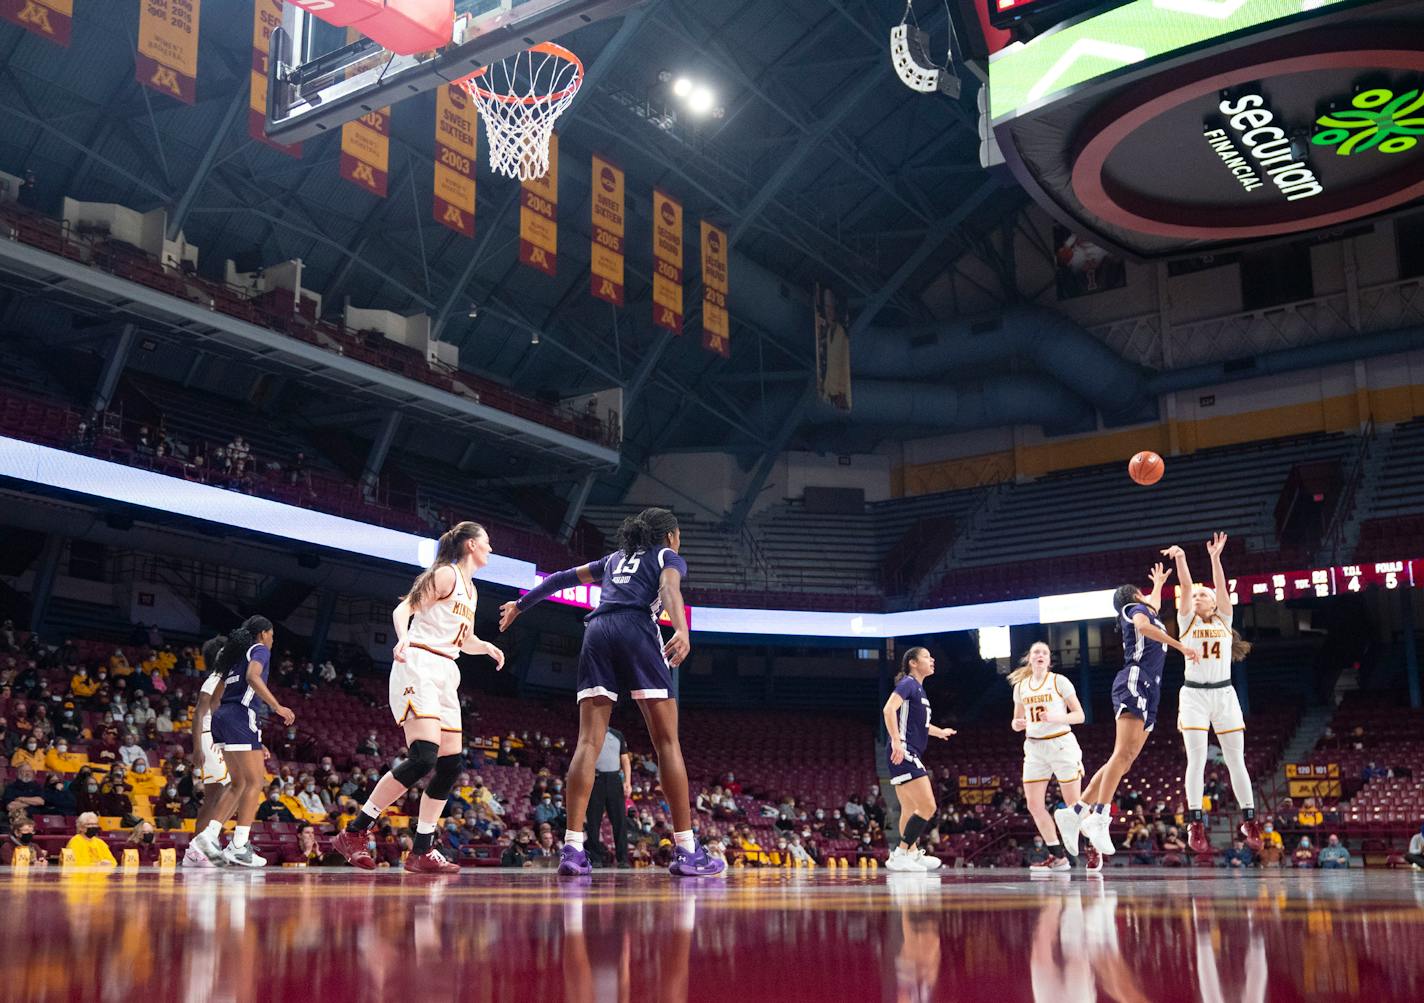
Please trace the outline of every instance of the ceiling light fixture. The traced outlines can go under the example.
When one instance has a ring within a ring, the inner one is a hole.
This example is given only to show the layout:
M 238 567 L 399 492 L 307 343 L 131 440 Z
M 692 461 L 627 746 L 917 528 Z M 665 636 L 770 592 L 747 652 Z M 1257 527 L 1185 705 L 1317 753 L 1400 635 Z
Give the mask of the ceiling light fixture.
M 692 80 L 684 76 L 675 79 L 672 85 L 673 94 L 680 98 L 687 98 L 693 91 L 695 86 Z

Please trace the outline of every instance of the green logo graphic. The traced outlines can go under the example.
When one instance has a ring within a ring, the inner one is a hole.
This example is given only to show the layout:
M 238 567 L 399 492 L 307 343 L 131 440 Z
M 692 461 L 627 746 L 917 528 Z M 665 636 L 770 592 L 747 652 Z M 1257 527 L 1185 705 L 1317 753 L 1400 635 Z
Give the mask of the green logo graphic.
M 1418 136 L 1424 135 L 1424 117 L 1407 117 L 1424 108 L 1424 97 L 1417 88 L 1397 96 L 1390 90 L 1379 88 L 1361 92 L 1353 98 L 1353 110 L 1344 110 L 1321 116 L 1317 120 L 1317 126 L 1326 128 L 1312 136 L 1312 144 L 1323 147 L 1337 146 L 1336 155 L 1345 156 L 1374 149 L 1387 154 L 1401 153 L 1414 148 L 1418 143 Z

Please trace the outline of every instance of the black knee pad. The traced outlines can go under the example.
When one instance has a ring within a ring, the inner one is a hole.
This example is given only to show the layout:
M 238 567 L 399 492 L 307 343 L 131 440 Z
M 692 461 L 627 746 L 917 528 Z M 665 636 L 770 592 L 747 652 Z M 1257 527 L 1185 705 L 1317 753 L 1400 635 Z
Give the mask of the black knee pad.
M 434 769 L 437 764 L 438 744 L 418 739 L 410 744 L 407 758 L 391 771 L 393 776 L 407 788 L 413 786 Z
M 461 757 L 458 753 L 439 757 L 435 763 L 433 776 L 427 785 L 425 791 L 426 796 L 436 801 L 446 800 L 451 792 L 461 769 Z

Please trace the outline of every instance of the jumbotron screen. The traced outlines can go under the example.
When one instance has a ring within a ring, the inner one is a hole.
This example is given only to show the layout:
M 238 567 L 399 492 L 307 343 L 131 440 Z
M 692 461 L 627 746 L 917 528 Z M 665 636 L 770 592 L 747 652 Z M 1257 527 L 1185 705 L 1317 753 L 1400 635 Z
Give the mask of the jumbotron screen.
M 988 6 L 990 24 L 998 28 L 1009 28 L 1029 17 L 1039 20 L 1039 15 L 1055 14 L 1066 18 L 1090 9 L 1111 7 L 1123 3 L 1127 0 L 984 0 Z

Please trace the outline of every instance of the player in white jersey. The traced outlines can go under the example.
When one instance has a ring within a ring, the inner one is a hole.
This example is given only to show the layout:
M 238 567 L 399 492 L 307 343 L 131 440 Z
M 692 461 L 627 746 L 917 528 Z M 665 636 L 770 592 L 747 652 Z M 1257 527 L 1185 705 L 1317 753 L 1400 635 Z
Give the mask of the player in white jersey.
M 1084 713 L 1073 685 L 1066 677 L 1050 671 L 1051 651 L 1044 641 L 1033 644 L 1016 669 L 1007 676 L 1012 688 L 1014 706 L 1012 728 L 1026 733 L 1022 779 L 1024 794 L 1032 817 L 1051 855 L 1049 861 L 1031 864 L 1030 872 L 1067 871 L 1072 866 L 1045 801 L 1049 781 L 1057 779 L 1065 804 L 1073 804 L 1079 800 L 1084 772 L 1081 750 L 1070 726 L 1084 722 Z
M 1179 584 L 1177 615 L 1180 641 L 1198 652 L 1200 659 L 1187 662 L 1185 680 L 1180 696 L 1178 725 L 1187 751 L 1187 767 L 1184 782 L 1189 818 L 1188 844 L 1195 853 L 1207 853 L 1210 847 L 1203 822 L 1203 798 L 1209 729 L 1214 729 L 1229 771 L 1233 793 L 1245 816 L 1239 831 L 1254 852 L 1261 847 L 1261 830 L 1255 819 L 1254 795 L 1244 756 L 1244 717 L 1231 677 L 1231 662 L 1243 659 L 1251 647 L 1233 628 L 1233 612 L 1221 556 L 1227 541 L 1226 533 L 1216 533 L 1207 545 L 1213 572 L 1213 587 L 1194 585 L 1183 548 L 1172 545 L 1162 553 L 1175 561 Z M 1183 593 L 1190 587 L 1190 599 Z
M 458 865 L 448 861 L 433 846 L 434 833 L 462 764 L 462 714 L 458 699 L 459 671 L 455 658 L 461 653 L 487 655 L 502 669 L 504 652 L 474 634 L 476 599 L 473 575 L 488 563 L 492 550 L 486 530 L 475 522 L 462 522 L 439 537 L 434 564 L 419 576 L 392 615 L 397 640 L 389 683 L 390 706 L 396 723 L 403 728 L 408 747 L 407 756 L 382 777 L 356 818 L 333 841 L 333 847 L 351 863 L 367 871 L 375 868 L 365 832 L 389 805 L 429 774 L 421 800 L 413 848 L 404 869 L 418 873 L 459 873 Z
M 225 823 L 235 808 L 231 778 L 222 751 L 212 740 L 212 712 L 222 698 L 223 676 L 217 669 L 217 656 L 228 639 L 225 634 L 205 642 L 202 651 L 204 664 L 209 673 L 201 687 L 194 711 L 193 746 L 194 781 L 201 785 L 203 794 L 200 810 L 195 821 L 195 835 L 205 832 L 212 821 Z M 204 841 L 190 840 L 183 858 L 183 864 L 190 867 L 225 866 L 226 862 L 215 845 L 211 847 L 212 852 L 204 852 Z

